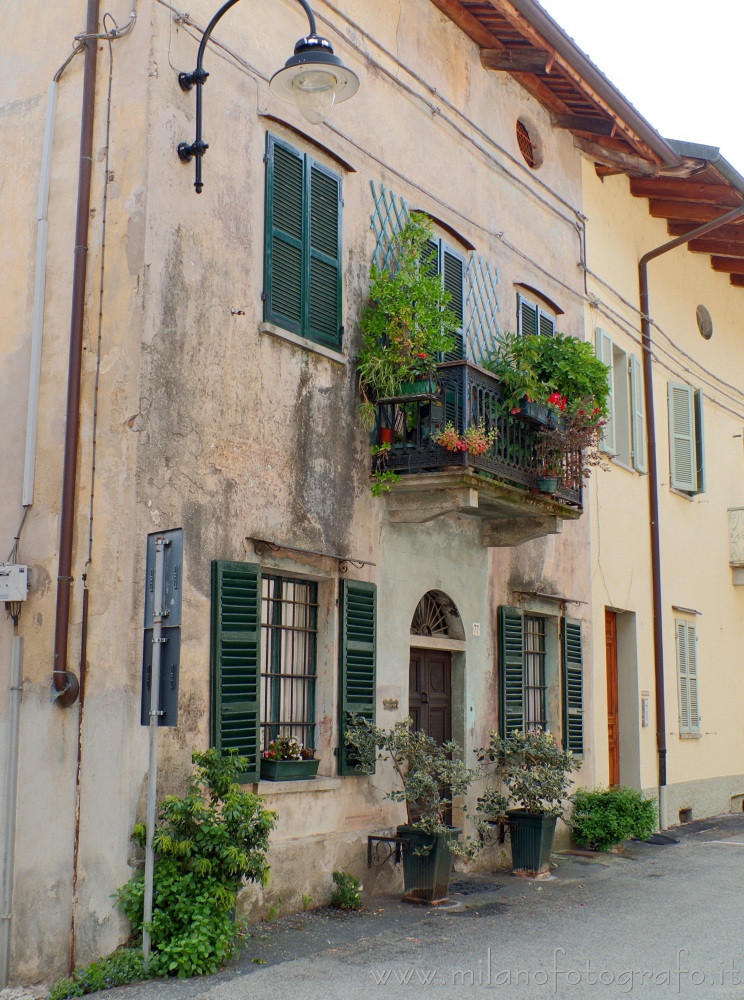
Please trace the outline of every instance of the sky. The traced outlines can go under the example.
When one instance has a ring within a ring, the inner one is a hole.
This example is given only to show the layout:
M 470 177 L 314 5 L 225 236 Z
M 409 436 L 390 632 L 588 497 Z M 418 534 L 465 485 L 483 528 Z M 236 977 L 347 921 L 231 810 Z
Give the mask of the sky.
M 744 58 L 740 49 L 744 32 L 744 0 L 552 0 L 538 0 L 551 16 L 662 136 L 716 146 L 737 171 L 744 176 L 744 116 L 741 109 L 741 94 L 744 83 Z

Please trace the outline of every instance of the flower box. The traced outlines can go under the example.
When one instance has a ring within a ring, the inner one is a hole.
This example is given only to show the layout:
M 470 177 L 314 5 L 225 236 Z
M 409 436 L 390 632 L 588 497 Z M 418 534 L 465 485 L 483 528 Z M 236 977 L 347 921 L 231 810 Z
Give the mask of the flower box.
M 319 759 L 287 760 L 277 760 L 261 758 L 260 765 L 260 776 L 262 780 L 280 781 L 299 780 L 310 780 L 316 777 L 320 763 Z
M 526 419 L 541 426 L 548 427 L 556 427 L 559 419 L 559 417 L 554 408 L 546 404 L 542 404 L 529 400 L 523 399 L 520 404 L 520 415 Z
M 435 381 L 430 378 L 425 378 L 401 385 L 400 392 L 401 396 L 420 396 L 433 395 L 437 393 L 438 387 Z

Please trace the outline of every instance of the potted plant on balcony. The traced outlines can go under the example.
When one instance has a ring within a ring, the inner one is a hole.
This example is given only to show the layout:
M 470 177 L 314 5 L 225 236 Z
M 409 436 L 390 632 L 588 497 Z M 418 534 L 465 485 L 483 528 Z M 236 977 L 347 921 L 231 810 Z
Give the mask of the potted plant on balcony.
M 536 450 L 538 462 L 538 489 L 548 492 L 556 492 L 561 477 L 571 489 L 579 489 L 588 479 L 594 467 L 606 468 L 606 460 L 600 449 L 601 434 L 605 422 L 600 407 L 593 404 L 595 400 L 579 401 L 571 410 L 567 407 L 565 397 L 560 400 L 561 418 L 554 427 L 544 427 L 537 433 Z
M 572 771 L 580 766 L 570 751 L 561 749 L 550 732 L 538 729 L 526 732 L 516 731 L 504 737 L 492 731 L 488 746 L 476 751 L 479 760 L 493 765 L 493 778 L 505 789 L 506 795 L 492 789 L 479 799 L 479 808 L 493 819 L 507 818 L 510 828 L 513 871 L 532 876 L 548 872 L 557 818 L 563 815 L 563 803 L 568 797 Z
M 319 760 L 315 758 L 314 749 L 302 744 L 296 737 L 279 735 L 269 742 L 267 749 L 262 752 L 260 763 L 260 777 L 264 780 L 280 781 L 295 780 L 307 780 L 316 778 L 319 765 Z
M 361 413 L 366 426 L 372 427 L 376 417 L 374 401 L 407 395 L 407 386 L 413 386 L 412 393 L 429 394 L 436 388 L 432 382 L 439 354 L 451 350 L 454 345 L 452 334 L 459 326 L 459 320 L 448 306 L 451 296 L 436 273 L 432 274 L 432 257 L 435 252 L 431 222 L 422 214 L 412 213 L 409 220 L 393 237 L 392 265 L 390 269 L 381 269 L 372 264 L 369 298 L 361 317 L 362 348 L 357 363 L 362 400 Z
M 379 729 L 360 717 L 354 717 L 345 732 L 346 741 L 353 749 L 360 773 L 372 774 L 376 761 L 390 761 L 397 785 L 384 796 L 392 801 L 405 803 L 408 821 L 397 828 L 397 835 L 406 842 L 403 854 L 405 901 L 435 903 L 447 898 L 454 855 L 473 858 L 481 846 L 475 838 L 459 839 L 462 830 L 446 822 L 454 796 L 464 795 L 479 773 L 461 760 L 461 747 L 452 740 L 439 745 L 432 737 L 419 730 L 414 730 L 411 717 L 400 721 L 387 730 Z
M 513 414 L 522 413 L 546 425 L 559 426 L 559 416 L 574 412 L 578 407 L 588 407 L 591 412 L 597 408 L 601 417 L 606 416 L 609 391 L 609 368 L 598 359 L 591 344 L 557 332 L 552 336 L 536 334 L 524 336 L 513 334 L 504 334 L 482 364 L 501 381 L 505 391 L 504 406 Z

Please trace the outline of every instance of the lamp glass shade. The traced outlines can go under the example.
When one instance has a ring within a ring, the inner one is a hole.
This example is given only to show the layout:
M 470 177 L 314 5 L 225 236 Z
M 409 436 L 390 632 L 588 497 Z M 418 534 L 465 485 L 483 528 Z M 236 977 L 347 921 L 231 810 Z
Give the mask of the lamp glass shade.
M 331 73 L 315 69 L 296 74 L 292 82 L 297 106 L 304 118 L 311 124 L 321 124 L 329 115 L 335 102 L 335 92 L 338 80 Z

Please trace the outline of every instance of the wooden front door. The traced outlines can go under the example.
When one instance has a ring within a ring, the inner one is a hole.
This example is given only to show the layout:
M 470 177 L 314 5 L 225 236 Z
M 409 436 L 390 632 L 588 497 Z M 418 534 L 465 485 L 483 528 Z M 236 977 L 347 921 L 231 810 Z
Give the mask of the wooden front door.
M 416 649 L 411 649 L 409 677 L 409 714 L 413 720 L 413 728 L 423 730 L 440 744 L 452 738 L 451 673 L 451 654 L 445 651 Z
M 617 647 L 617 613 L 605 609 L 607 691 L 608 733 L 609 755 L 609 786 L 616 786 L 620 784 L 620 757 L 618 707 L 618 670 Z

